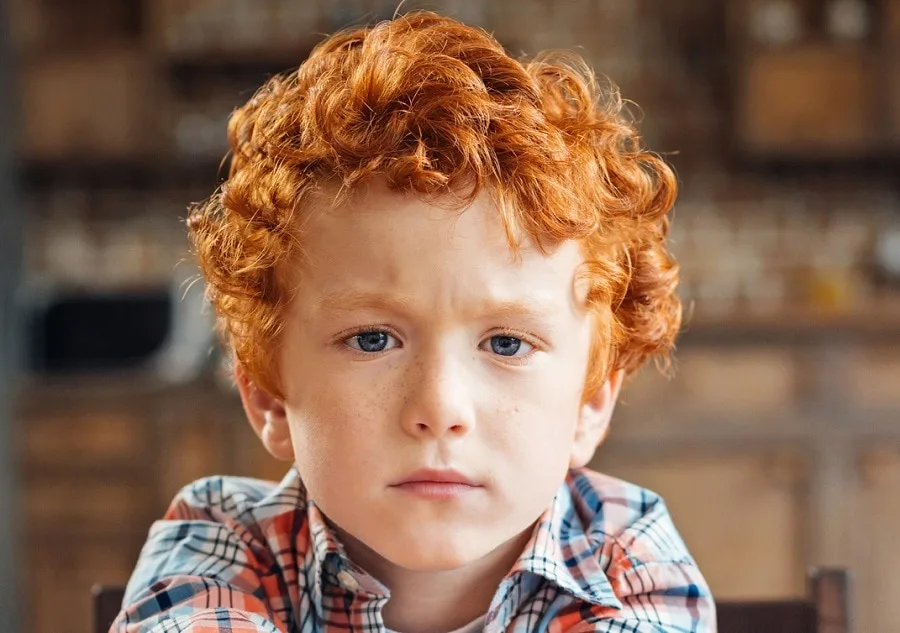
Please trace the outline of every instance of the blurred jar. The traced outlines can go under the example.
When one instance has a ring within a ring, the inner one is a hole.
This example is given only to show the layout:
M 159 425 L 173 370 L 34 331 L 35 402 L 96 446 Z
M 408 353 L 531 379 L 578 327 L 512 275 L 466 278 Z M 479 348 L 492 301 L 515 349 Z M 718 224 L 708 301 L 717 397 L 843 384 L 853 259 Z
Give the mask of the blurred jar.
M 858 41 L 866 39 L 870 33 L 872 20 L 869 4 L 863 0 L 831 0 L 826 7 L 826 21 L 829 34 L 836 39 Z
M 796 2 L 789 0 L 770 0 L 772 1 L 758 3 L 753 8 L 750 18 L 750 32 L 753 38 L 759 43 L 770 46 L 783 46 L 799 40 L 803 36 L 802 17 Z

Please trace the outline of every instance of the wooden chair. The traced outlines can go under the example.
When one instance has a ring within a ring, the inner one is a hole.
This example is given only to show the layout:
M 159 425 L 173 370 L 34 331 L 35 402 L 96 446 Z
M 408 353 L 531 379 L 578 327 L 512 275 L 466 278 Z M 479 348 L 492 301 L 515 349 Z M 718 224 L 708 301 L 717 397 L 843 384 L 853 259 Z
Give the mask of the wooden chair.
M 734 602 L 724 601 L 717 603 L 719 633 L 850 633 L 849 573 L 842 569 L 815 569 L 808 575 L 809 597 L 805 599 L 786 601 Z
M 809 598 L 800 600 L 744 602 L 734 602 L 724 601 L 717 604 L 719 633 L 850 633 L 849 576 L 845 569 L 816 569 L 809 574 Z M 108 633 L 109 627 L 121 609 L 125 588 L 121 586 L 98 585 L 93 588 L 94 612 L 94 633 Z
M 94 633 L 108 633 L 110 627 L 121 609 L 125 591 L 125 586 L 103 585 L 97 585 L 92 588 L 94 623 L 93 629 Z

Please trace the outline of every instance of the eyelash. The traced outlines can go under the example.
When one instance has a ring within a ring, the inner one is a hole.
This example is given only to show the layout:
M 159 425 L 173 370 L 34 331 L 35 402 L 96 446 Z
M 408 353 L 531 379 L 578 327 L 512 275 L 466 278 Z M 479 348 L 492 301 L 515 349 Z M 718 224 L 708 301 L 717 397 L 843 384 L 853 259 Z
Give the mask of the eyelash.
M 528 361 L 535 352 L 545 349 L 545 344 L 532 335 L 524 331 L 508 328 L 503 328 L 487 336 L 480 344 L 497 336 L 515 338 L 531 346 L 532 350 L 523 356 L 504 357 L 494 353 L 492 356 L 504 359 L 503 362 L 515 364 L 522 364 Z M 388 334 L 400 341 L 400 337 L 392 328 L 382 325 L 372 325 L 345 331 L 335 337 L 337 343 L 356 356 L 371 358 L 380 355 L 385 352 L 365 352 L 351 348 L 348 344 L 349 340 L 364 333 L 381 332 Z M 398 347 L 403 347 L 401 343 Z
M 385 333 L 400 341 L 400 337 L 392 328 L 382 325 L 372 325 L 361 327 L 342 332 L 335 337 L 335 342 L 353 354 L 370 358 L 379 355 L 384 352 L 364 352 L 350 348 L 347 341 L 364 333 L 379 332 Z
M 494 337 L 508 337 L 517 339 L 526 344 L 531 346 L 532 349 L 523 356 L 504 356 L 488 352 L 492 358 L 498 359 L 501 363 L 516 365 L 522 365 L 527 364 L 535 353 L 545 348 L 545 346 L 533 336 L 524 331 L 506 328 L 496 332 L 492 333 L 484 340 L 487 341 Z

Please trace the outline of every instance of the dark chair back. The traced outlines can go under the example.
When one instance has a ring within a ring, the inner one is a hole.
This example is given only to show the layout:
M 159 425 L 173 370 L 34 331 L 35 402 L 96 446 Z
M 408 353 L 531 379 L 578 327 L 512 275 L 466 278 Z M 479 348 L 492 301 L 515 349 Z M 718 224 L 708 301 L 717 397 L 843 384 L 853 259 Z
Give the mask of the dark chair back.
M 850 633 L 849 576 L 847 571 L 842 569 L 816 569 L 809 574 L 809 596 L 805 599 L 785 601 L 735 602 L 724 601 L 717 604 L 719 633 Z
M 804 600 L 791 601 L 751 602 L 746 603 L 732 602 L 718 603 L 717 608 L 718 633 L 818 633 L 816 608 L 812 602 Z
M 121 609 L 125 591 L 125 586 L 101 585 L 97 585 L 92 588 L 94 621 L 93 629 L 94 633 L 108 633 L 110 627 Z

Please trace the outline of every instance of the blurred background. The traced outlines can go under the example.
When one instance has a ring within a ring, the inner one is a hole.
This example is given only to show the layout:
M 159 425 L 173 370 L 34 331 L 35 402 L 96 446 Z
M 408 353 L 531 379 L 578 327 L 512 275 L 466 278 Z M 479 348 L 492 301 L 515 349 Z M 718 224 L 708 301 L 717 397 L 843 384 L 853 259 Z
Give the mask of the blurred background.
M 648 143 L 675 164 L 683 187 L 673 223 L 672 244 L 681 261 L 688 320 L 678 349 L 675 379 L 666 381 L 648 367 L 626 390 L 610 439 L 597 455 L 595 467 L 661 492 L 718 598 L 777 598 L 803 595 L 808 566 L 848 566 L 855 575 L 856 631 L 874 633 L 900 631 L 900 538 L 900 124 L 900 0 L 433 0 L 403 4 L 446 12 L 492 31 L 514 54 L 575 47 L 634 102 Z M 285 467 L 268 459 L 244 421 L 238 399 L 219 375 L 200 285 L 185 285 L 196 272 L 188 256 L 183 220 L 187 204 L 210 195 L 219 180 L 227 114 L 270 74 L 297 66 L 322 35 L 352 23 L 390 17 L 395 2 L 357 0 L 0 0 L 4 37 L 0 54 L 0 567 L 0 629 L 33 633 L 88 632 L 92 583 L 126 581 L 150 525 L 180 487 L 199 476 L 222 473 L 280 479 Z

